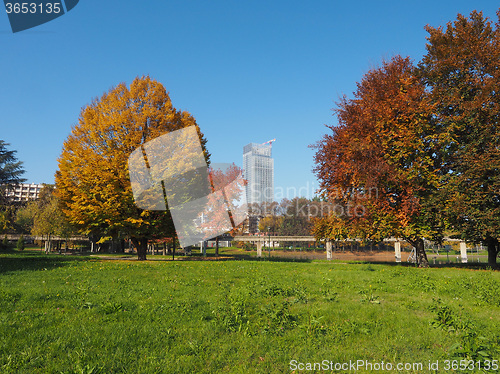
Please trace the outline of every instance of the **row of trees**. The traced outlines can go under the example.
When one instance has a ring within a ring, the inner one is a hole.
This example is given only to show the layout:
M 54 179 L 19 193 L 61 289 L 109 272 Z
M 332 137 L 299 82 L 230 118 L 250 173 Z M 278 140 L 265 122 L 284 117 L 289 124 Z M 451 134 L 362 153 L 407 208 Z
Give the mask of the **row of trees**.
M 47 248 L 50 248 L 52 237 L 56 236 L 62 238 L 67 238 L 76 234 L 76 230 L 71 226 L 63 214 L 60 208 L 58 199 L 54 194 L 54 185 L 44 185 L 37 200 L 28 201 L 22 206 L 18 208 L 16 215 L 16 223 L 18 231 L 36 236 L 46 237 L 48 242 Z
M 495 264 L 499 250 L 500 190 L 499 180 L 500 160 L 499 118 L 500 108 L 500 10 L 495 25 L 476 11 L 468 17 L 460 16 L 445 28 L 426 28 L 429 33 L 426 56 L 416 65 L 407 57 L 397 56 L 367 73 L 358 85 L 353 98 L 343 97 L 335 110 L 339 124 L 316 145 L 315 171 L 320 181 L 322 201 L 294 200 L 270 205 L 272 213 L 261 214 L 260 231 L 270 230 L 282 235 L 307 235 L 311 230 L 319 238 L 339 239 L 359 237 L 374 241 L 390 236 L 403 237 L 415 247 L 420 266 L 428 266 L 423 239 L 440 240 L 446 235 L 454 234 L 470 241 L 486 243 L 491 264 Z M 194 125 L 207 163 L 210 158 L 204 137 L 192 115 L 173 107 L 168 94 L 160 83 L 147 76 L 136 78 L 130 85 L 120 84 L 82 108 L 78 122 L 65 142 L 59 161 L 53 198 L 30 204 L 20 214 L 20 222 L 28 222 L 43 211 L 48 216 L 39 221 L 57 220 L 56 209 L 60 209 L 69 226 L 91 237 L 130 238 L 137 249 L 139 260 L 145 260 L 148 241 L 169 238 L 175 243 L 175 228 L 168 208 L 161 211 L 142 209 L 135 204 L 129 177 L 128 159 L 133 151 L 163 134 Z M 22 168 L 11 158 L 13 184 L 21 181 Z M 0 151 L 0 166 L 3 157 L 8 159 L 13 155 Z M 3 209 L 0 224 L 8 221 Z M 323 208 L 325 200 L 329 207 L 326 214 Z M 9 179 L 0 174 L 0 182 Z
M 311 223 L 308 216 L 307 211 L 309 200 L 296 198 L 292 200 L 284 199 L 280 202 L 266 203 L 259 205 L 255 204 L 250 207 L 250 217 L 255 217 L 258 221 L 257 227 L 260 232 L 271 233 L 274 235 L 310 235 Z
M 338 125 L 329 127 L 331 132 L 316 144 L 315 171 L 320 181 L 322 196 L 329 201 L 345 206 L 345 215 L 331 214 L 316 220 L 313 231 L 317 237 L 335 239 L 358 237 L 376 240 L 392 236 L 404 238 L 416 248 L 418 262 L 422 266 L 428 266 L 423 239 L 439 241 L 446 235 L 454 235 L 471 242 L 482 242 L 488 246 L 488 262 L 494 266 L 499 252 L 500 219 L 500 10 L 498 11 L 499 22 L 493 23 L 476 10 L 467 17 L 458 14 L 457 20 L 443 28 L 425 27 L 428 34 L 427 53 L 416 66 L 409 57 L 397 56 L 368 72 L 358 84 L 353 98 L 342 97 L 334 111 L 338 119 Z
M 59 202 L 54 193 L 54 186 L 49 185 L 45 185 L 40 192 L 39 199 L 31 201 L 25 202 L 14 201 L 9 194 L 15 186 L 26 181 L 22 176 L 25 172 L 22 162 L 17 159 L 16 151 L 8 148 L 11 145 L 0 139 L 0 234 L 13 233 L 29 234 L 48 237 L 55 236 L 66 237 L 71 236 L 74 232 L 62 213 L 59 206 Z
M 313 218 L 323 213 L 325 202 L 321 202 L 318 198 L 310 199 L 302 197 L 296 197 L 292 199 L 283 198 L 280 202 L 254 204 L 249 207 L 249 215 L 256 218 L 258 222 L 257 226 L 253 229 L 247 229 L 251 232 L 258 228 L 259 232 L 272 233 L 273 235 L 292 236 L 306 236 L 311 235 L 311 231 L 313 227 Z

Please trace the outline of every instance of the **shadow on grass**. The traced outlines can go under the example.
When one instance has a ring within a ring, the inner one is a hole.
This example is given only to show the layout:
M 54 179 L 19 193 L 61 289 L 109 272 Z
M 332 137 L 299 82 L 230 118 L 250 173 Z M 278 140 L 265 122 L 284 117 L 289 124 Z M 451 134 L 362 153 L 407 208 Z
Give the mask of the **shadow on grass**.
M 493 268 L 486 263 L 452 263 L 432 264 L 432 262 L 428 268 L 454 268 L 459 269 L 482 270 L 489 270 L 500 271 L 500 267 Z M 399 263 L 386 261 L 363 261 L 355 260 L 353 261 L 342 261 L 342 263 L 350 264 L 375 265 L 383 265 L 395 267 L 403 267 L 420 268 L 413 263 L 407 262 L 403 262 Z M 334 264 L 336 261 L 332 261 Z M 337 263 L 340 262 L 338 259 Z
M 66 266 L 73 264 L 76 262 L 89 261 L 125 260 L 138 261 L 134 255 L 114 254 L 107 255 L 103 253 L 98 256 L 86 252 L 61 254 L 52 253 L 47 255 L 40 251 L 32 251 L 28 250 L 20 251 L 9 249 L 0 251 L 0 274 L 13 271 L 26 270 L 43 270 Z M 321 260 L 301 257 L 290 257 L 274 256 L 268 257 L 268 253 L 263 253 L 263 256 L 259 258 L 249 253 L 221 253 L 218 257 L 211 253 L 204 256 L 199 253 L 193 253 L 189 256 L 177 255 L 175 261 L 241 261 L 264 262 L 303 263 L 321 262 L 335 264 L 342 263 L 356 265 L 384 265 L 394 267 L 417 267 L 412 263 L 404 262 L 398 263 L 390 261 L 366 261 L 354 260 L 350 261 L 336 260 L 329 261 L 325 259 Z M 430 268 L 449 268 L 479 270 L 491 270 L 500 271 L 498 267 L 492 269 L 487 263 L 450 263 L 434 264 L 430 263 Z M 171 255 L 148 255 L 148 260 L 159 261 L 172 261 Z
M 9 272 L 26 270 L 30 271 L 54 269 L 54 268 L 66 266 L 70 265 L 76 261 L 88 261 L 92 259 L 85 257 L 70 257 L 53 254 L 46 255 L 38 251 L 24 251 L 4 250 L 0 252 L 0 274 Z
M 392 261 L 373 261 L 351 260 L 332 260 L 298 257 L 288 257 L 272 256 L 270 257 L 266 254 L 259 258 L 250 254 L 238 253 L 239 254 L 231 253 L 232 254 L 224 253 L 217 257 L 213 254 L 208 254 L 205 256 L 197 253 L 186 256 L 182 256 L 176 257 L 176 261 L 247 261 L 252 261 L 257 262 L 261 261 L 274 262 L 287 262 L 304 263 L 321 262 L 335 264 L 370 265 L 385 265 L 393 267 L 414 267 L 419 268 L 414 263 L 406 262 L 397 263 Z M 478 270 L 493 270 L 500 271 L 498 266 L 492 269 L 487 263 L 469 263 L 465 264 L 459 263 L 451 263 L 433 264 L 431 263 L 429 268 L 452 268 Z M 151 260 L 152 256 L 148 256 L 148 260 Z M 153 256 L 154 259 L 158 260 L 157 256 Z M 171 260 L 171 257 L 164 260 Z
M 205 257 L 201 254 L 196 253 L 188 256 L 177 257 L 176 260 L 187 261 L 200 261 L 204 260 L 213 261 L 251 261 L 260 262 L 264 261 L 271 262 L 296 262 L 309 263 L 313 261 L 312 259 L 304 258 L 283 257 L 275 256 L 268 257 L 267 255 L 260 257 L 253 256 L 249 254 L 241 253 L 224 253 L 216 257 L 214 254 L 207 254 Z M 148 259 L 152 259 L 149 256 Z

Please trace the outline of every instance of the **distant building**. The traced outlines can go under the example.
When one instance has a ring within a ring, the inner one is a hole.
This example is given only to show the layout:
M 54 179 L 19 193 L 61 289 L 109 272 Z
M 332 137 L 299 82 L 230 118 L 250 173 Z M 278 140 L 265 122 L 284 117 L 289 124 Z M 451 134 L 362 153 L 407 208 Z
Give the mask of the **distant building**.
M 248 204 L 270 202 L 274 202 L 274 161 L 272 158 L 272 146 L 270 142 L 262 144 L 251 143 L 243 147 L 243 169 L 244 177 L 248 182 L 246 188 L 246 199 Z
M 8 189 L 6 193 L 7 198 L 13 201 L 19 202 L 24 201 L 34 200 L 38 198 L 41 190 L 44 184 L 19 184 Z

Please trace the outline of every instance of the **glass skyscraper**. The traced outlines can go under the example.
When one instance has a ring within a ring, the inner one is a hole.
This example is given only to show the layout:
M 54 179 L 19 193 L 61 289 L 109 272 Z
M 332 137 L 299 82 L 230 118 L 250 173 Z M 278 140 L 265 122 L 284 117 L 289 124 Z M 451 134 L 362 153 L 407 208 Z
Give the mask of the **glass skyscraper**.
M 244 177 L 248 182 L 246 189 L 246 199 L 248 204 L 270 202 L 274 202 L 274 161 L 272 158 L 272 144 L 261 144 L 251 143 L 243 147 L 243 169 Z

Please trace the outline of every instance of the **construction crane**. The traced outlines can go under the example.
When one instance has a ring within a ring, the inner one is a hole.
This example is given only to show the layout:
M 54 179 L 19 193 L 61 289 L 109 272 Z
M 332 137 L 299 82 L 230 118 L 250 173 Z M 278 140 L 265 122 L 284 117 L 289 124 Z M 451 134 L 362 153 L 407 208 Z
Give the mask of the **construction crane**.
M 266 142 L 262 143 L 262 145 L 264 145 L 268 144 L 272 146 L 272 143 L 276 141 L 275 137 L 274 139 L 270 140 Z

